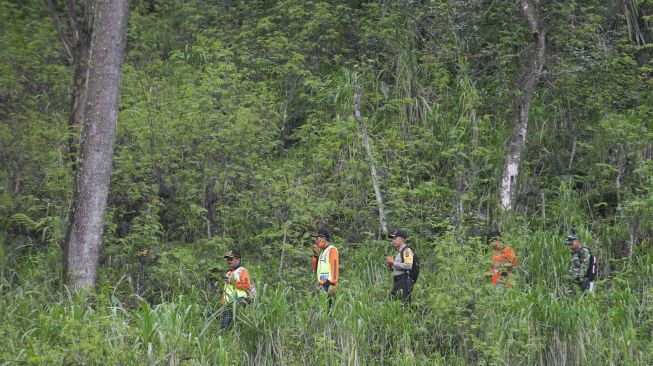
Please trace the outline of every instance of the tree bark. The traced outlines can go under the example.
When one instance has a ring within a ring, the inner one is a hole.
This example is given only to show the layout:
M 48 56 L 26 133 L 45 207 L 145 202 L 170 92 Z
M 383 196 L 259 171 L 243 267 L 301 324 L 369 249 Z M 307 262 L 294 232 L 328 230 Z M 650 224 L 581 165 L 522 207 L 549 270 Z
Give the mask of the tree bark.
M 354 117 L 358 124 L 362 136 L 364 147 L 368 157 L 374 189 L 378 207 L 379 218 L 381 229 L 384 235 L 388 233 L 382 196 L 380 191 L 377 173 L 369 142 L 368 132 L 365 124 L 361 116 L 361 108 L 362 90 L 359 86 L 355 91 L 354 102 Z
M 96 3 L 94 29 L 92 35 L 88 85 L 88 95 L 80 143 L 80 155 L 72 201 L 69 223 L 67 230 L 63 256 L 64 276 L 67 283 L 76 290 L 96 286 L 97 270 L 112 163 L 113 147 L 117 122 L 120 80 L 125 44 L 125 37 L 128 14 L 128 0 L 101 0 Z
M 528 68 L 525 72 L 519 89 L 516 95 L 513 105 L 513 129 L 503 171 L 500 192 L 501 203 L 504 209 L 511 211 L 514 207 L 521 159 L 525 146 L 528 129 L 528 122 L 531 103 L 544 66 L 546 51 L 545 34 L 540 26 L 538 17 L 532 0 L 518 0 L 520 5 L 534 37 L 535 43 L 530 53 Z

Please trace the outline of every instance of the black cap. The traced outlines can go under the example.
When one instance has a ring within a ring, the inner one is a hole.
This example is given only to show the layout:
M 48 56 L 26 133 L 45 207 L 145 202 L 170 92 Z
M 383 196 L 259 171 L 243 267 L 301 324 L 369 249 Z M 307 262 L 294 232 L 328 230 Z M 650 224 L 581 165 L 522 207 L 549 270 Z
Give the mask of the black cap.
M 312 235 L 315 237 L 320 236 L 324 236 L 328 242 L 330 239 L 330 233 L 328 229 L 324 228 L 320 228 Z
M 240 253 L 236 250 L 232 250 L 234 249 L 230 250 L 228 254 L 223 257 L 226 258 L 236 258 L 241 259 L 241 257 Z
M 407 238 L 407 234 L 405 231 L 399 230 L 392 230 L 388 235 L 389 238 L 401 237 L 405 239 Z
M 489 233 L 488 232 L 487 238 L 487 242 L 490 243 L 501 239 L 501 235 L 500 231 L 496 230 Z
M 565 243 L 566 245 L 570 245 L 575 241 L 580 239 L 576 236 L 570 235 L 565 239 Z

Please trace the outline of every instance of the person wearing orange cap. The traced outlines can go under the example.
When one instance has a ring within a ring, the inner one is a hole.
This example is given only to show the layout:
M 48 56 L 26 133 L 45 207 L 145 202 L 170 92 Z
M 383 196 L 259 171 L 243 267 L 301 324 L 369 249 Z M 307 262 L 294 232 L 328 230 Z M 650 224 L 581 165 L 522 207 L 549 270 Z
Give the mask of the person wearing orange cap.
M 492 247 L 494 251 L 492 255 L 492 265 L 490 270 L 486 275 L 491 278 L 491 282 L 493 286 L 502 286 L 511 287 L 510 274 L 513 268 L 519 267 L 519 261 L 514 251 L 509 246 L 505 245 L 498 231 L 489 234 L 489 243 Z
M 255 289 L 252 284 L 250 275 L 247 269 L 241 266 L 241 254 L 235 250 L 231 250 L 228 254 L 224 256 L 229 266 L 229 270 L 224 277 L 224 285 L 221 302 L 225 306 L 222 321 L 220 327 L 223 331 L 229 327 L 233 321 L 235 306 L 238 304 L 244 304 L 251 300 L 255 293 Z
M 329 305 L 331 307 L 332 299 L 335 294 L 339 278 L 339 253 L 337 248 L 330 243 L 330 232 L 325 228 L 319 228 L 314 236 L 315 242 L 312 247 L 313 254 L 312 261 L 312 268 L 316 275 L 317 282 L 316 287 L 326 292 L 329 297 Z

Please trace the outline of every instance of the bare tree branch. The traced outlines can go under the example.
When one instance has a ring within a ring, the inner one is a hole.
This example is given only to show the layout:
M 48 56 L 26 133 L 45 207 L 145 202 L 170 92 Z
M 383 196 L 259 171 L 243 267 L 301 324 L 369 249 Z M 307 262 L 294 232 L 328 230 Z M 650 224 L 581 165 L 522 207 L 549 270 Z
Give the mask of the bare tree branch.
M 45 4 L 49 15 L 52 20 L 54 26 L 58 36 L 62 43 L 67 53 L 69 58 L 73 59 L 73 54 L 70 47 L 70 40 L 68 40 L 61 27 L 60 21 L 59 20 L 59 16 L 57 15 L 56 6 L 53 0 L 45 0 Z
M 77 45 L 80 41 L 80 35 L 79 28 L 77 22 L 77 13 L 75 9 L 75 0 L 67 0 L 66 2 L 68 14 L 68 19 L 69 23 L 72 33 L 72 41 Z

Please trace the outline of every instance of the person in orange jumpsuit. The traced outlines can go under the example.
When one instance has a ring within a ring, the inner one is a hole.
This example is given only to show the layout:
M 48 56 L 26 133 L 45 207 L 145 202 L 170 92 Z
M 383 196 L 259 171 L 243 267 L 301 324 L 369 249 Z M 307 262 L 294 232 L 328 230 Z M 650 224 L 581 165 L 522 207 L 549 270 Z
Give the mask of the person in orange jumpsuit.
M 339 278 L 339 253 L 337 248 L 330 243 L 330 232 L 325 228 L 320 228 L 314 236 L 315 242 L 312 247 L 313 254 L 312 261 L 312 268 L 317 280 L 316 288 L 325 291 L 329 297 L 329 306 L 331 306 L 332 300 L 335 293 Z
M 493 247 L 492 261 L 492 265 L 489 272 L 486 275 L 491 278 L 491 282 L 493 286 L 502 286 L 511 287 L 510 274 L 513 268 L 519 267 L 519 261 L 514 251 L 503 242 L 499 232 L 495 232 L 490 235 L 489 244 Z

